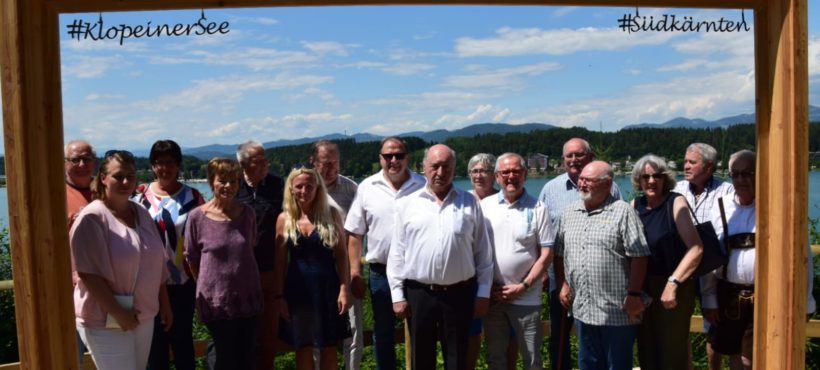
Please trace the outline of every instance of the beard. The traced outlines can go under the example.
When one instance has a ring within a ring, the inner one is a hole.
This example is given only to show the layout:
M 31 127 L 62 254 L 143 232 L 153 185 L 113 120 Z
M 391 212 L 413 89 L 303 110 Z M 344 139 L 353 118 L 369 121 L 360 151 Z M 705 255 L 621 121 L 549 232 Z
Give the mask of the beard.
M 582 191 L 579 191 L 580 197 L 581 200 L 585 202 L 590 201 L 592 198 L 592 194 L 590 193 L 592 192 L 580 190 Z

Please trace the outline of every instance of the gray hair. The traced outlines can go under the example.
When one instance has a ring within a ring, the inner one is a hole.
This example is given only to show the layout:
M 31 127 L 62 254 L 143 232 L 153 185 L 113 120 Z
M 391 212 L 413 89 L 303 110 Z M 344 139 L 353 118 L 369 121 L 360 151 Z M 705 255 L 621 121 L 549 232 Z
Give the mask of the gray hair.
M 471 157 L 468 163 L 467 167 L 468 177 L 470 171 L 474 167 L 479 164 L 483 164 L 491 170 L 491 172 L 494 172 L 496 167 L 496 158 L 494 155 L 487 153 L 478 153 Z
M 264 153 L 264 147 L 260 142 L 253 140 L 249 140 L 237 146 L 236 155 L 237 161 L 242 164 L 246 163 L 250 156 L 248 152 L 252 149 L 261 149 Z
M 88 146 L 91 152 L 91 154 L 95 159 L 97 158 L 95 147 L 85 140 L 79 139 L 74 139 L 67 142 L 64 147 L 64 156 L 68 156 L 68 152 L 70 147 L 74 145 L 80 145 L 80 144 Z
M 715 165 L 717 161 L 717 152 L 715 148 L 710 145 L 703 143 L 692 143 L 687 147 L 686 152 L 693 151 L 698 152 L 701 156 L 703 161 L 711 165 L 713 170 L 715 169 Z
M 506 152 L 498 157 L 496 161 L 495 168 L 498 168 L 503 160 L 504 160 L 511 157 L 518 159 L 519 163 L 522 168 L 526 170 L 527 168 L 526 162 L 524 158 L 520 155 L 516 153 L 512 152 Z
M 581 143 L 585 153 L 594 155 L 594 153 L 588 141 L 584 139 L 580 138 L 572 138 L 568 140 L 567 140 L 562 147 L 562 158 L 566 152 L 566 145 L 573 141 L 578 141 Z
M 738 160 L 741 159 L 746 159 L 750 160 L 754 163 L 756 163 L 756 153 L 753 151 L 744 149 L 736 152 L 731 155 L 729 159 L 729 168 L 731 172 L 732 165 Z
M 664 191 L 668 192 L 675 188 L 676 183 L 675 176 L 676 176 L 675 171 L 668 167 L 667 161 L 663 158 L 653 154 L 647 154 L 640 158 L 635 164 L 632 171 L 631 178 L 632 185 L 636 189 L 641 189 L 640 183 L 641 177 L 644 174 L 645 168 L 648 165 L 654 169 L 658 173 L 664 174 Z

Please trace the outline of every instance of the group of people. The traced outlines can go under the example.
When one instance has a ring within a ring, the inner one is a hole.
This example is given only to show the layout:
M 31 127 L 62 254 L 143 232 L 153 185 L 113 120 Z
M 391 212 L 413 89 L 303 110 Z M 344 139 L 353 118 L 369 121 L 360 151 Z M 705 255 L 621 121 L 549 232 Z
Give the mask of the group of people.
M 91 144 L 78 140 L 66 144 L 66 186 L 78 337 L 100 369 L 168 369 L 170 347 L 176 369 L 194 369 L 192 322 L 194 311 L 212 334 L 215 369 L 271 369 L 282 342 L 295 348 L 297 369 L 335 369 L 340 346 L 346 369 L 360 369 L 363 349 L 363 300 L 369 287 L 372 306 L 375 360 L 378 369 L 396 369 L 394 334 L 398 317 L 408 322 L 413 369 L 436 369 L 438 341 L 447 369 L 474 369 L 483 333 L 489 369 L 513 369 L 519 359 L 526 369 L 543 369 L 542 294 L 548 290 L 550 324 L 549 355 L 553 370 L 572 368 L 569 335 L 574 325 L 578 338 L 577 366 L 582 369 L 632 369 L 633 343 L 637 340 L 641 369 L 689 369 L 689 322 L 700 294 L 709 340 L 710 368 L 720 368 L 720 355 L 728 355 L 733 368 L 750 367 L 754 284 L 755 154 L 746 150 L 732 154 L 728 163 L 732 185 L 714 176 L 718 155 L 712 146 L 696 142 L 686 149 L 683 181 L 678 182 L 666 159 L 649 154 L 635 162 L 631 180 L 639 195 L 629 203 L 623 200 L 610 165 L 596 159 L 587 141 L 574 137 L 562 146 L 563 174 L 549 181 L 538 195 L 526 191 L 527 161 L 517 153 L 475 155 L 467 165 L 473 190 L 466 192 L 454 186 L 456 152 L 440 143 L 425 150 L 422 175 L 408 170 L 408 146 L 399 136 L 382 139 L 378 154 L 381 170 L 358 183 L 340 174 L 340 153 L 333 141 L 314 142 L 308 168 L 294 168 L 285 180 L 269 172 L 264 147 L 253 140 L 238 146 L 235 159 L 213 158 L 206 167 L 213 198 L 206 201 L 198 191 L 178 181 L 182 160 L 181 148 L 169 139 L 154 143 L 149 158 L 156 180 L 137 187 L 134 155 L 125 151 L 109 151 L 102 157 L 97 176 L 93 176 L 98 159 Z M 694 275 L 705 249 L 695 225 L 709 221 L 714 225 L 729 254 L 727 265 L 700 276 Z M 808 311 L 815 311 L 809 288 Z

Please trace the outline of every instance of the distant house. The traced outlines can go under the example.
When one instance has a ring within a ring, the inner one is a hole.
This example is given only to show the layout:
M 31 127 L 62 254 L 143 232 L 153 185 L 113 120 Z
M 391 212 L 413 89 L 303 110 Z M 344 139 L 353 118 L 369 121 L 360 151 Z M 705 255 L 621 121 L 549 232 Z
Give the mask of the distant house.
M 527 160 L 527 165 L 530 171 L 544 171 L 548 169 L 549 161 L 549 156 L 539 153 L 537 153 L 530 156 Z

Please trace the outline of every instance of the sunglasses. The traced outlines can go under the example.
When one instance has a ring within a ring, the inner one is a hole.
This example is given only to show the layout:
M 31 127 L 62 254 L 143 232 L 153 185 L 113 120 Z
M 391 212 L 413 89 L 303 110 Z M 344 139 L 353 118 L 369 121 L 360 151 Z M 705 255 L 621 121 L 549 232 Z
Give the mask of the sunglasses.
M 656 181 L 664 179 L 665 177 L 663 174 L 659 173 L 655 173 L 653 174 L 642 174 L 640 177 L 642 180 L 647 181 L 651 178 L 652 179 L 656 180 Z
M 380 153 L 381 156 L 384 160 L 389 161 L 393 160 L 394 158 L 397 160 L 404 160 L 406 157 L 407 153 Z
M 741 171 L 737 172 L 730 172 L 729 176 L 733 179 L 738 179 L 742 178 L 753 179 L 755 175 L 755 171 Z
M 124 150 L 110 150 L 105 152 L 104 157 L 105 158 L 107 158 L 112 156 L 119 155 L 118 154 L 124 157 L 129 158 L 130 156 L 133 160 L 134 156 L 131 152 Z

